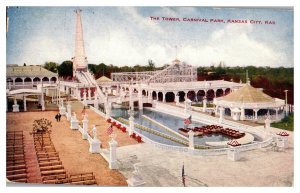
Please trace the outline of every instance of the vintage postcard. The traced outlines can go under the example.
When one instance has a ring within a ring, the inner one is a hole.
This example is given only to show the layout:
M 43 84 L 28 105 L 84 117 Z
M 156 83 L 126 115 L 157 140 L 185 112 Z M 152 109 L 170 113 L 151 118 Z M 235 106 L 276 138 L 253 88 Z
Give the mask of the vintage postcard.
M 37 185 L 44 187 L 53 186 L 140 187 L 294 187 L 294 7 L 223 7 L 177 6 L 113 6 L 52 7 L 38 6 L 6 6 L 6 187 L 16 186 Z

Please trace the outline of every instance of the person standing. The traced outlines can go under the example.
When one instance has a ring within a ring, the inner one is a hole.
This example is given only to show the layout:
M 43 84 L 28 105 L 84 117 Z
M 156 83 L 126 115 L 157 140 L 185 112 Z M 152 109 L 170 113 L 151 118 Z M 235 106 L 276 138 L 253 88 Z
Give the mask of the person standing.
M 56 113 L 55 118 L 58 123 L 58 114 L 57 115 Z
M 60 112 L 59 114 L 58 112 L 58 122 L 60 122 L 61 116 Z

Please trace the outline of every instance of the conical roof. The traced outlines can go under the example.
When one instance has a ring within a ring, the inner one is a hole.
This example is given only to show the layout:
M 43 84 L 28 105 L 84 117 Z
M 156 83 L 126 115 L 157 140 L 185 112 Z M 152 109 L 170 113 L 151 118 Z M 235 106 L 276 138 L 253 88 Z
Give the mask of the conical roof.
M 113 81 L 109 78 L 105 76 L 102 76 L 96 80 L 97 82 L 98 83 L 111 82 Z
M 271 97 L 267 95 L 260 90 L 251 86 L 252 85 L 247 84 L 246 85 L 231 93 L 223 97 L 222 100 L 227 101 L 241 103 L 258 103 L 275 102 L 275 100 Z

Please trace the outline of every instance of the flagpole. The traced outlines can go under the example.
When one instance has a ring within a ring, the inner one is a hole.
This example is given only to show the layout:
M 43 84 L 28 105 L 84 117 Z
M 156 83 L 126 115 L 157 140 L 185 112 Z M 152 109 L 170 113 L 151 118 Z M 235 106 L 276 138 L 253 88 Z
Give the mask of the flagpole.
M 184 163 L 183 161 L 182 172 L 182 182 L 184 187 L 186 187 L 185 180 L 185 174 L 184 167 Z

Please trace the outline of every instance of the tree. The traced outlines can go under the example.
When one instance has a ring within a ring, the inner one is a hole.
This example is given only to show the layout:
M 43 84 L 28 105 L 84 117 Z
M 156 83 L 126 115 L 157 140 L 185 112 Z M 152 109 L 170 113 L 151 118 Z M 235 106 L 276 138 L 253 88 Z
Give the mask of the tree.
M 46 134 L 50 134 L 51 132 L 50 127 L 52 127 L 52 122 L 47 119 L 43 118 L 42 119 L 34 120 L 33 125 L 33 129 L 31 135 L 32 133 L 34 137 L 40 144 L 42 150 L 44 146 L 44 135 Z
M 155 69 L 155 64 L 150 58 L 148 61 L 148 70 L 150 71 L 154 71 Z
M 64 77 L 73 77 L 73 62 L 71 61 L 65 61 L 60 65 L 59 65 L 57 69 L 58 69 L 58 72 L 59 76 Z
M 44 68 L 52 72 L 57 73 L 57 70 L 58 64 L 54 62 L 47 62 L 44 64 Z

